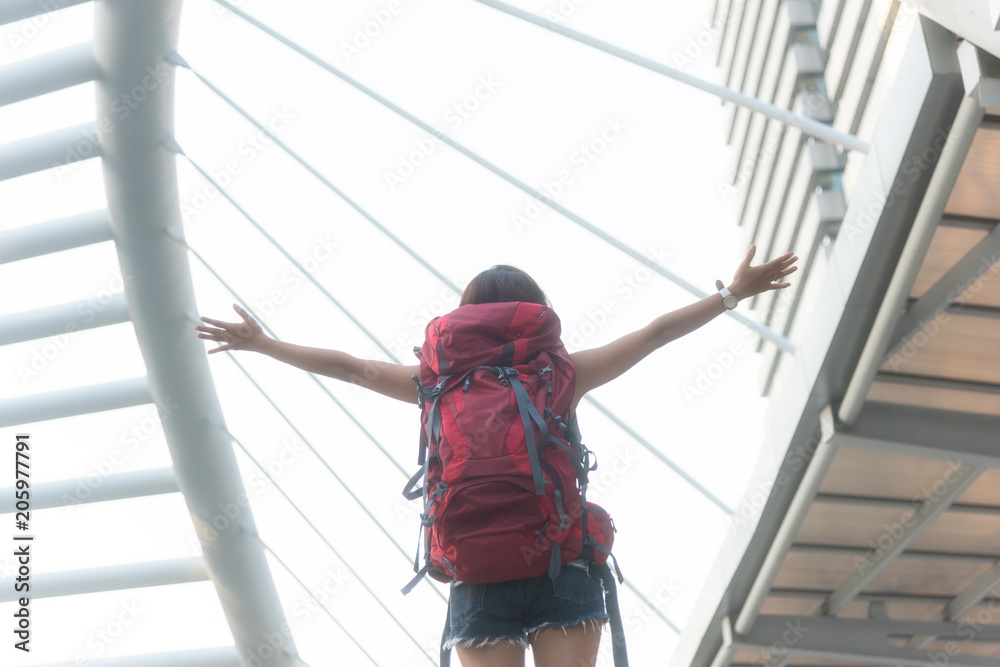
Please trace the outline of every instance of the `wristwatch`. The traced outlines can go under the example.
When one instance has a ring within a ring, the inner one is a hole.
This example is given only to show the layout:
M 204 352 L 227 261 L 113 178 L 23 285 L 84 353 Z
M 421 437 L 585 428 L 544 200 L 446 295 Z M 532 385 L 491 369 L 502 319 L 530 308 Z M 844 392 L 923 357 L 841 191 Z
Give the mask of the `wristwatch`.
M 724 307 L 728 310 L 732 310 L 736 307 L 738 303 L 738 299 L 729 291 L 727 287 L 724 287 L 719 291 L 723 298 L 723 303 Z

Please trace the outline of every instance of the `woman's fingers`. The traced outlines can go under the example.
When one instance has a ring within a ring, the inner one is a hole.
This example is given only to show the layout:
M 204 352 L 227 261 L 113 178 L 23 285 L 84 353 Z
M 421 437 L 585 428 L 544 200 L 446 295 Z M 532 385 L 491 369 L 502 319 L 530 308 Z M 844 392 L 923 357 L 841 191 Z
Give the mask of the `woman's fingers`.
M 252 319 L 250 315 L 241 307 L 238 304 L 234 303 L 233 306 L 236 311 L 241 317 L 246 323 Z
M 226 322 L 203 316 L 199 318 L 203 321 L 216 326 L 224 328 L 231 323 Z
M 792 266 L 792 267 L 778 271 L 775 275 L 779 278 L 782 278 L 792 273 L 797 270 L 798 266 Z
M 217 337 L 229 332 L 224 329 L 213 329 L 208 327 L 200 326 L 195 325 L 196 330 L 209 335 Z
M 246 312 L 235 303 L 234 307 L 243 319 L 242 322 L 231 323 L 204 316 L 200 316 L 200 320 L 214 326 L 193 325 L 198 332 L 197 337 L 206 340 L 218 342 L 223 344 L 208 350 L 208 354 L 237 349 L 234 345 L 242 345 L 253 329 L 251 324 L 252 320 Z

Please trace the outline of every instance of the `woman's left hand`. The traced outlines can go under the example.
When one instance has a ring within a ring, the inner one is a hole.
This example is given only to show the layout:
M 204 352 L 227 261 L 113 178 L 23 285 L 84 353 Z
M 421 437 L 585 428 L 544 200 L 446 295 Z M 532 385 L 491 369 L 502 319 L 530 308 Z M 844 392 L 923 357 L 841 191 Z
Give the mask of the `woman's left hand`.
M 765 291 L 788 288 L 791 284 L 787 282 L 778 282 L 783 278 L 798 269 L 794 264 L 798 259 L 792 251 L 758 266 L 750 266 L 750 262 L 755 254 L 756 248 L 755 244 L 750 247 L 748 252 L 738 268 L 728 289 L 739 301 Z M 716 285 L 720 290 L 724 286 L 721 280 L 717 280 Z

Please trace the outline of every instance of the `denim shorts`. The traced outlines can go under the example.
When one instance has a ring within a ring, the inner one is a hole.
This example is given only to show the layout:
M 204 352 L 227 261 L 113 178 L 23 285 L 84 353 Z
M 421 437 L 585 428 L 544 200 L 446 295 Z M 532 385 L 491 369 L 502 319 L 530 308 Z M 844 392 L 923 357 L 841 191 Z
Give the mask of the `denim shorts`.
M 538 577 L 496 583 L 472 584 L 455 581 L 451 583 L 449 606 L 450 631 L 442 647 L 448 649 L 457 645 L 479 647 L 505 641 L 527 648 L 532 635 L 549 627 L 567 627 L 587 622 L 584 627 L 598 631 L 609 619 L 605 608 L 603 583 L 595 567 L 579 559 L 562 566 L 560 573 L 553 582 L 547 573 Z

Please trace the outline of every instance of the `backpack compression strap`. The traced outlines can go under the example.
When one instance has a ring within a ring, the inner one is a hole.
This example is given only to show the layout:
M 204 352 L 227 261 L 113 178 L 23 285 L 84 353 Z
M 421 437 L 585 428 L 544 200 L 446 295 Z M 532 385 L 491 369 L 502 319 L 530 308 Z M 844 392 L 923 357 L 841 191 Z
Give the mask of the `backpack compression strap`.
M 414 564 L 415 576 L 400 590 L 404 595 L 409 593 L 430 569 L 430 526 L 437 517 L 430 514 L 430 507 L 440 500 L 447 484 L 441 481 L 433 493 L 429 493 L 427 482 L 431 457 L 425 457 L 428 442 L 438 440 L 440 433 L 440 410 L 439 406 L 440 384 L 432 394 L 433 402 L 427 421 L 426 430 L 421 429 L 421 446 L 419 460 L 422 468 L 407 482 L 402 494 L 409 500 L 423 497 L 423 511 L 420 516 L 421 524 Z M 424 544 L 425 563 L 423 567 L 419 567 L 420 549 Z M 413 488 L 422 476 L 423 484 L 419 490 Z

